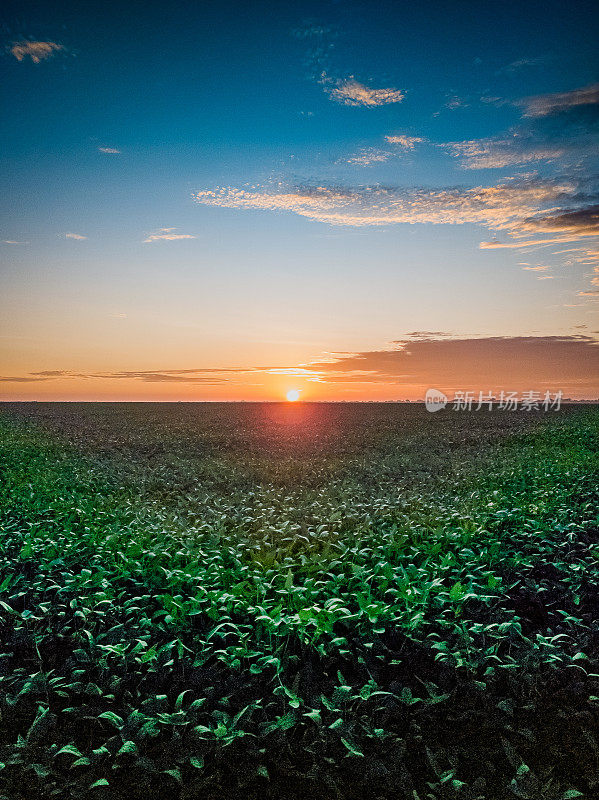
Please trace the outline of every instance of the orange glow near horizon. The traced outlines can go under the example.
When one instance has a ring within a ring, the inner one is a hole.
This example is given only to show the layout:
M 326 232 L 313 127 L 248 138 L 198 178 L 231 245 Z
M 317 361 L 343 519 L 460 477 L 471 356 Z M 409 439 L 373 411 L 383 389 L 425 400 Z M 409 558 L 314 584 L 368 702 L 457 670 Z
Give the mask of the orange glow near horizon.
M 192 354 L 188 346 L 169 358 L 170 343 L 159 357 L 143 360 L 141 352 L 115 351 L 121 363 L 111 362 L 115 355 L 97 356 L 88 362 L 81 352 L 70 364 L 64 349 L 58 362 L 51 353 L 38 353 L 27 337 L 20 339 L 0 372 L 0 401 L 143 401 L 156 402 L 215 401 L 282 402 L 286 404 L 329 401 L 383 401 L 422 400 L 429 387 L 451 394 L 458 391 L 484 392 L 561 390 L 564 397 L 593 399 L 599 397 L 599 348 L 596 335 L 578 333 L 559 336 L 498 336 L 457 338 L 430 334 L 418 336 L 407 335 L 402 343 L 383 343 L 381 347 L 356 351 L 310 350 L 307 346 L 287 348 L 283 354 L 263 345 L 237 363 L 226 349 Z

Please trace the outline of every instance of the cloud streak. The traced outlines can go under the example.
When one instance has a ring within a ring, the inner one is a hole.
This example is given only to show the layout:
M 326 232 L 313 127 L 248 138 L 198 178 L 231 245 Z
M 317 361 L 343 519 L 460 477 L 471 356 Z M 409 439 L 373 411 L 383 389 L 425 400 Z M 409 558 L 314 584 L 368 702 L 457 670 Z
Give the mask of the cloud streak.
M 156 232 L 148 234 L 147 237 L 142 241 L 145 243 L 149 243 L 157 241 L 172 241 L 196 239 L 197 235 L 175 233 L 176 228 L 161 228 Z
M 599 82 L 585 87 L 565 92 L 533 96 L 522 99 L 516 103 L 524 108 L 523 116 L 528 117 L 542 117 L 566 111 L 581 106 L 595 105 L 599 104 Z
M 554 161 L 562 157 L 568 152 L 568 148 L 564 144 L 534 141 L 527 137 L 514 133 L 508 137 L 497 137 L 448 143 L 441 146 L 449 151 L 452 156 L 461 160 L 461 166 L 466 169 L 497 169 L 543 161 Z

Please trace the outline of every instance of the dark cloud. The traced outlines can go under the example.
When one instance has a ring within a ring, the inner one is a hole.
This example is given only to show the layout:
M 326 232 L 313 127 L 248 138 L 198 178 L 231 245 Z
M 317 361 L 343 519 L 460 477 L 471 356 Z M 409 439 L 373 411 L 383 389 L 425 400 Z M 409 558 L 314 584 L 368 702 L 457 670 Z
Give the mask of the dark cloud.
M 520 229 L 546 233 L 555 233 L 570 232 L 585 236 L 599 235 L 599 203 L 584 208 L 572 210 L 565 210 L 552 214 L 525 219 L 520 224 Z
M 8 382 L 23 383 L 38 382 L 50 379 L 46 377 L 18 376 L 0 376 L 0 382 Z
M 79 372 L 67 370 L 47 370 L 32 372 L 27 376 L 19 377 L 0 377 L 1 381 L 30 382 L 63 378 L 69 379 L 80 378 L 94 380 L 100 379 L 109 380 L 136 380 L 146 382 L 173 382 L 211 384 L 219 384 L 227 381 L 227 375 L 252 371 L 245 369 L 219 368 L 204 368 L 198 369 L 131 371 L 99 372 Z
M 499 391 L 503 389 L 517 391 L 549 389 L 562 391 L 573 396 L 595 396 L 599 391 L 599 344 L 592 336 L 577 335 L 529 337 L 489 337 L 481 338 L 402 340 L 392 349 L 336 354 L 334 359 L 310 363 L 310 368 L 319 372 L 325 382 L 352 383 L 397 383 L 398 389 L 408 385 L 423 391 L 432 386 L 445 390 Z

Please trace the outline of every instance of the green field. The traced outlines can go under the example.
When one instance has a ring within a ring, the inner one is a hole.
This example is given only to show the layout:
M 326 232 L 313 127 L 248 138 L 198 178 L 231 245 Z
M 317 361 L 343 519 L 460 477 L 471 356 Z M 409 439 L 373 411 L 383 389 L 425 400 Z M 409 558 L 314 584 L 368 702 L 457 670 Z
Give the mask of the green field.
M 422 406 L 392 404 L 34 404 L 0 405 L 0 797 L 9 800 L 60 798 L 111 800 L 356 799 L 562 800 L 599 797 L 599 409 L 575 405 L 556 412 L 426 412 Z

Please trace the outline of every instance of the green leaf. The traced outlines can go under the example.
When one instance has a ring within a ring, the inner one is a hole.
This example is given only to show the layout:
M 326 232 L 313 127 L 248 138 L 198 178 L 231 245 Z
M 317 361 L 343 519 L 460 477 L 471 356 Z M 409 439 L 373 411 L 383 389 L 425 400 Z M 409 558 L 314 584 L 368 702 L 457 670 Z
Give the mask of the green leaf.
M 341 741 L 346 748 L 351 754 L 355 756 L 364 757 L 364 754 L 360 751 L 353 745 L 347 740 L 341 737 Z
M 453 601 L 457 601 L 463 598 L 466 593 L 465 589 L 460 581 L 459 581 L 454 584 L 450 590 L 449 595 Z
M 102 712 L 98 717 L 98 719 L 104 719 L 112 724 L 115 728 L 119 729 L 124 726 L 124 720 L 120 716 L 115 713 L 110 711 Z
M 137 748 L 136 744 L 132 741 L 128 740 L 123 743 L 121 747 L 116 754 L 117 757 L 121 755 L 128 754 L 132 754 L 137 752 Z
M 73 755 L 77 757 L 82 757 L 82 754 L 77 747 L 73 744 L 68 744 L 64 746 L 56 753 L 54 757 L 56 757 L 62 754 L 69 754 Z

